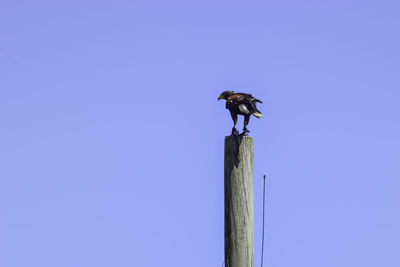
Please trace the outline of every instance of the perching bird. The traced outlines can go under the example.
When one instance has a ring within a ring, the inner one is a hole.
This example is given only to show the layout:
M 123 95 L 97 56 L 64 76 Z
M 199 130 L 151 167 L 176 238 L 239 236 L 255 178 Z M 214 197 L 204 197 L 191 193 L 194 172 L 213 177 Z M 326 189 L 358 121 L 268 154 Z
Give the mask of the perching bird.
M 237 122 L 237 115 L 244 115 L 244 124 L 243 131 L 241 135 L 245 135 L 250 132 L 246 127 L 249 122 L 250 116 L 253 115 L 258 118 L 261 118 L 262 114 L 256 107 L 256 102 L 263 103 L 261 100 L 254 98 L 251 94 L 241 93 L 236 93 L 232 91 L 223 91 L 218 98 L 218 100 L 222 99 L 226 99 L 226 109 L 229 110 L 234 123 L 232 130 L 231 135 L 235 135 L 239 133 L 238 132 L 235 127 Z

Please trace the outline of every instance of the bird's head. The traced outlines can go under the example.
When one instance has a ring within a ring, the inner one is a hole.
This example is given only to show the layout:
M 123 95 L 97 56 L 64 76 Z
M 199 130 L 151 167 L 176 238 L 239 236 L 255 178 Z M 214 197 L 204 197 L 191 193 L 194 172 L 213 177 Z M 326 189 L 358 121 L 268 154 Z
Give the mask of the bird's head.
M 222 92 L 218 98 L 218 100 L 225 99 L 225 100 L 227 99 L 234 94 L 234 91 L 225 91 L 223 92 Z

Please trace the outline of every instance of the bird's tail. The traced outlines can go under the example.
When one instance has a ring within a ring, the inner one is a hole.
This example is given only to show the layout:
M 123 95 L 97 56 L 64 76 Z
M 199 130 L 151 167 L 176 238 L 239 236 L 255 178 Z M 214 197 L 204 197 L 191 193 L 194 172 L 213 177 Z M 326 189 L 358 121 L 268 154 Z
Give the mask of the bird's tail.
M 262 117 L 262 113 L 258 112 L 254 112 L 251 114 L 258 118 L 261 118 Z
M 253 115 L 258 118 L 261 118 L 262 116 L 262 115 L 261 111 L 258 110 L 255 105 L 253 105 L 252 110 L 252 115 Z

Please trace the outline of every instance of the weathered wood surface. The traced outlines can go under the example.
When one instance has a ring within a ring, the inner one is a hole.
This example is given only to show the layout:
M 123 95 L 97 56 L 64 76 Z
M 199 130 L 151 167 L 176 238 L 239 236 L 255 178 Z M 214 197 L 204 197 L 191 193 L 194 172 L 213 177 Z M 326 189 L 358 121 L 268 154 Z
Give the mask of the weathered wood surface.
M 254 267 L 254 216 L 253 193 L 253 163 L 254 145 L 253 138 L 248 136 L 226 136 L 225 141 L 224 170 L 225 228 L 225 267 Z

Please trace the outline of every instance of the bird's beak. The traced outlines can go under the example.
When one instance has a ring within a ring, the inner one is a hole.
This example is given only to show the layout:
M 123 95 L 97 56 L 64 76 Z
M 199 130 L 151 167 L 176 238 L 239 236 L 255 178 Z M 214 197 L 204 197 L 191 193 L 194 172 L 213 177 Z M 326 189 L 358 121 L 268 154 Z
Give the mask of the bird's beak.
M 217 100 L 219 101 L 219 100 L 223 99 L 221 95 L 220 95 Z

